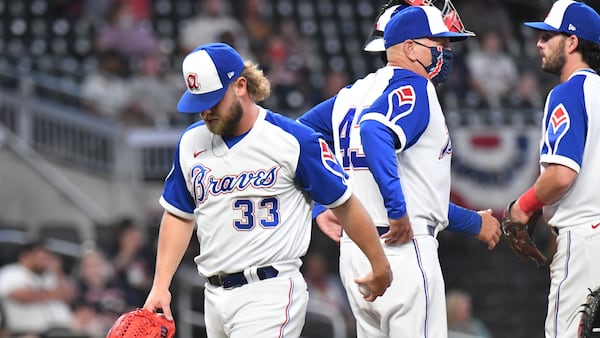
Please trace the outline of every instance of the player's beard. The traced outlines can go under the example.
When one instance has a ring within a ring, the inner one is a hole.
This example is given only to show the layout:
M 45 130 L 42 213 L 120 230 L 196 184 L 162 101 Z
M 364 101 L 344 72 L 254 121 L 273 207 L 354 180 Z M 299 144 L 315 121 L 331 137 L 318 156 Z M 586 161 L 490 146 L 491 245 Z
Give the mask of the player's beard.
M 566 63 L 566 57 L 564 49 L 565 49 L 565 43 L 566 39 L 562 39 L 559 43 L 558 47 L 549 55 L 545 56 L 545 58 L 542 58 L 542 70 L 549 73 L 556 75 L 560 75 Z
M 241 105 L 240 101 L 237 96 L 233 98 L 233 101 L 226 113 L 222 115 L 214 125 L 207 123 L 207 127 L 212 133 L 220 135 L 227 137 L 232 135 L 243 115 L 243 109 Z

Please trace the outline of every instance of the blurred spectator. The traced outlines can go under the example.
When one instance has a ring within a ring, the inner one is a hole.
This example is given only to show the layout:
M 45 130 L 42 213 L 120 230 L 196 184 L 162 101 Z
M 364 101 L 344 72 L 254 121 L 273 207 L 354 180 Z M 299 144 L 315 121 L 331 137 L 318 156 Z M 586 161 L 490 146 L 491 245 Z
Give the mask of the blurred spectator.
M 351 82 L 346 72 L 341 70 L 331 70 L 326 74 L 325 79 L 325 84 L 322 92 L 323 94 L 322 99 L 324 100 L 332 97 L 336 95 L 340 90 Z
M 6 265 L 0 270 L 0 296 L 4 313 L 6 317 L 6 327 L 12 336 L 26 334 L 41 335 L 52 330 L 68 330 L 71 324 L 72 316 L 70 305 L 76 294 L 74 285 L 65 275 L 62 269 L 60 257 L 50 252 L 43 241 L 38 240 L 25 244 L 19 254 L 17 262 Z
M 253 54 L 257 54 L 265 48 L 265 43 L 270 35 L 273 34 L 271 24 L 271 18 L 264 14 L 266 6 L 263 0 L 246 0 L 242 15 L 241 16 L 243 25 L 248 36 L 249 47 Z
M 273 35 L 269 39 L 264 58 L 268 62 L 262 62 L 265 66 L 265 73 L 271 83 L 272 92 L 276 95 L 270 100 L 272 109 L 282 108 L 284 109 L 289 108 L 288 99 L 288 95 L 295 90 L 296 85 L 298 81 L 298 74 L 293 68 L 289 67 L 288 60 L 291 51 L 289 50 L 290 46 L 284 39 L 277 35 Z
M 75 301 L 74 310 L 74 319 L 72 325 L 73 330 L 87 335 L 91 337 L 104 337 L 111 326 L 121 313 L 127 309 L 125 301 L 125 296 L 124 292 L 115 286 L 112 278 L 114 276 L 112 267 L 110 263 L 100 251 L 96 250 L 91 250 L 84 253 L 81 258 L 79 267 L 77 284 L 78 296 Z
M 142 227 L 132 219 L 126 218 L 119 222 L 113 243 L 116 245 L 109 249 L 107 256 L 112 263 L 115 273 L 115 285 L 124 291 L 126 304 L 131 308 L 142 307 L 151 285 L 154 269 L 154 255 L 145 244 L 145 238 Z
M 153 29 L 150 18 L 149 5 L 142 3 L 148 1 L 117 0 L 112 3 L 107 15 L 107 21 L 99 27 L 95 40 L 96 49 L 100 52 L 108 50 L 115 50 L 129 61 L 146 54 L 154 52 L 158 50 L 158 39 Z
M 175 73 L 170 67 L 166 56 L 156 53 L 152 53 L 145 56 L 140 60 L 138 70 L 132 75 L 130 88 L 131 92 L 132 105 L 131 109 L 137 111 L 135 115 L 139 117 L 140 123 L 149 124 L 159 127 L 167 127 L 171 125 L 177 125 L 182 116 L 176 110 L 178 100 L 185 88 L 182 84 L 180 72 Z
M 313 89 L 309 80 L 311 72 L 308 68 L 309 53 L 306 41 L 297 30 L 295 20 L 283 20 L 274 30 L 278 34 L 272 34 L 269 38 L 263 53 L 259 55 L 260 62 L 264 67 L 265 74 L 270 80 L 273 94 L 269 100 L 265 103 L 269 108 L 279 110 L 284 114 L 288 114 L 308 109 L 308 105 L 317 102 L 308 102 L 314 96 Z
M 134 115 L 138 112 L 131 110 L 131 88 L 127 80 L 124 76 L 126 69 L 123 58 L 114 50 L 106 50 L 98 55 L 98 66 L 96 70 L 87 74 L 83 80 L 81 93 L 84 105 L 93 113 L 113 121 L 124 121 L 134 125 L 139 122 L 139 116 Z
M 536 72 L 531 70 L 526 70 L 520 73 L 520 77 L 517 85 L 516 90 L 511 91 L 511 95 L 509 97 L 510 105 L 516 108 L 526 108 L 543 109 L 544 98 L 541 92 L 538 78 Z
M 464 291 L 454 290 L 450 290 L 446 296 L 447 313 L 448 321 L 449 338 L 465 338 L 469 337 L 476 338 L 492 338 L 488 330 L 482 321 L 472 315 L 472 300 L 470 295 Z
M 220 0 L 201 0 L 197 2 L 202 5 L 200 13 L 182 22 L 179 37 L 179 44 L 182 49 L 182 53 L 186 54 L 198 46 L 208 43 L 217 42 L 221 39 L 224 32 L 228 32 L 236 39 L 232 46 L 237 50 L 244 59 L 253 59 L 249 49 L 248 39 L 241 23 L 229 14 L 227 6 L 229 2 Z
M 518 80 L 517 67 L 514 60 L 511 55 L 505 52 L 502 40 L 496 31 L 491 30 L 484 32 L 481 36 L 481 48 L 470 53 L 467 57 L 466 61 L 471 75 L 472 83 L 484 106 L 496 109 L 506 106 L 506 101 L 509 95 L 516 85 Z
M 454 1 L 467 29 L 474 32 L 480 37 L 484 32 L 495 31 L 500 39 L 502 45 L 506 46 L 512 55 L 518 55 L 521 47 L 515 38 L 515 24 L 505 3 L 500 0 L 463 0 L 459 1 Z M 470 39 L 465 43 L 470 45 L 478 39 Z
M 305 258 L 305 269 L 304 273 L 308 288 L 309 294 L 309 301 L 308 308 L 316 308 L 331 313 L 337 313 L 345 319 L 347 326 L 348 332 L 355 332 L 355 320 L 350 308 L 348 300 L 339 276 L 331 272 L 329 263 L 326 256 L 319 252 L 311 252 Z M 312 333 L 311 337 L 317 338 L 319 337 L 328 337 L 329 332 L 325 331 L 317 337 L 317 333 Z

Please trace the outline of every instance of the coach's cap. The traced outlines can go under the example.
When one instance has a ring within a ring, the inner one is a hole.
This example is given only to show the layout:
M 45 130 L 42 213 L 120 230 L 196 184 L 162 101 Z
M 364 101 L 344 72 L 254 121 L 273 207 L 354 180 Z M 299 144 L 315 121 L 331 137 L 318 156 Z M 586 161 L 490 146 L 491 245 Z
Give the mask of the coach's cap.
M 386 9 L 380 14 L 366 43 L 363 50 L 367 52 L 380 52 L 385 51 L 384 39 L 383 38 L 384 30 L 391 17 L 397 13 L 401 10 L 408 7 L 408 5 L 396 5 L 390 7 Z
M 472 33 L 454 32 L 449 31 L 443 20 L 441 11 L 435 7 L 431 6 L 412 6 L 401 11 L 390 19 L 384 30 L 384 42 L 386 48 L 403 42 L 409 39 L 414 39 L 426 37 L 433 38 L 448 38 L 452 41 L 458 41 L 463 40 L 473 35 Z
M 244 68 L 244 63 L 238 52 L 228 45 L 223 43 L 212 43 L 197 47 L 183 59 L 182 70 L 187 89 L 180 99 L 177 106 L 178 111 L 184 113 L 198 113 L 211 108 L 219 102 L 223 97 L 229 85 L 240 76 Z
M 543 22 L 524 22 L 525 25 L 532 28 L 545 31 L 559 32 L 577 36 L 584 39 L 595 43 L 600 44 L 600 15 L 592 8 L 584 3 L 571 0 L 559 0 L 554 3 L 547 16 Z

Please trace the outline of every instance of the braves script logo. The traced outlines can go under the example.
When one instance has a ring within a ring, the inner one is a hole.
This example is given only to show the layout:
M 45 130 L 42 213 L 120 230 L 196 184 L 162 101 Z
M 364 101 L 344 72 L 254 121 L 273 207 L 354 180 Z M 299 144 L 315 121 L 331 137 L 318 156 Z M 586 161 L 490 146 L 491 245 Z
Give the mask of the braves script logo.
M 191 169 L 191 179 L 194 186 L 194 197 L 197 205 L 204 203 L 208 195 L 216 196 L 237 191 L 242 191 L 250 187 L 257 188 L 268 188 L 274 185 L 278 176 L 279 166 L 274 166 L 268 169 L 259 169 L 255 171 L 248 171 L 233 175 L 225 175 L 221 177 L 216 177 L 212 175 L 208 175 L 211 169 L 205 167 L 201 164 L 196 164 Z
M 570 126 L 570 120 L 569 115 L 565 107 L 560 103 L 552 112 L 550 115 L 548 126 L 546 134 L 546 142 L 550 153 L 555 153 L 556 149 L 557 149 L 561 139 L 565 136 Z

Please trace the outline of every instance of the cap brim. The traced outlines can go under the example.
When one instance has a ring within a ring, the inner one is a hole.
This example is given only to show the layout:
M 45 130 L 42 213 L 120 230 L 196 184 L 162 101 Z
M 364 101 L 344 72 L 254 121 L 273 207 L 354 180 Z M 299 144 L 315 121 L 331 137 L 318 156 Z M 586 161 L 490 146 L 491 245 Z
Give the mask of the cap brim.
M 226 92 L 227 88 L 223 88 L 209 93 L 201 94 L 193 94 L 187 90 L 181 97 L 178 103 L 177 108 L 179 112 L 184 113 L 199 113 L 209 109 L 216 105 L 222 98 Z
M 364 47 L 363 50 L 367 52 L 382 52 L 386 50 L 385 48 L 384 39 L 380 37 L 377 37 L 367 43 Z
M 559 30 L 554 27 L 547 24 L 543 22 L 524 22 L 524 26 L 525 25 L 531 28 L 538 29 L 536 30 L 551 31 L 558 32 Z
M 449 38 L 450 41 L 461 41 L 473 36 L 475 36 L 475 34 L 471 32 L 460 33 L 454 32 L 444 32 L 436 34 L 435 34 L 429 37 L 436 37 L 436 38 L 440 37 L 445 38 Z

